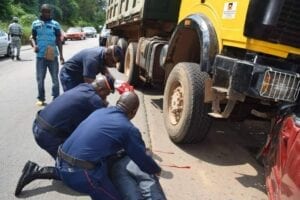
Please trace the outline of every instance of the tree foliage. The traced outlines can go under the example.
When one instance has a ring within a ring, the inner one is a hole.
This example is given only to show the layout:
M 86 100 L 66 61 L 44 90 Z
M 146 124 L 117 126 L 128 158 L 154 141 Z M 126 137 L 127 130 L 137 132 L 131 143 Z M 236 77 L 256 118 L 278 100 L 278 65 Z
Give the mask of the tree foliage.
M 91 25 L 97 27 L 105 21 L 105 10 L 103 9 L 105 6 L 105 0 L 1 0 L 0 7 L 0 19 L 1 21 L 9 23 L 14 15 L 22 19 L 28 23 L 28 20 L 33 18 L 33 16 L 39 17 L 39 9 L 42 4 L 47 3 L 51 5 L 53 9 L 53 18 L 66 26 L 87 25 L 85 26 Z

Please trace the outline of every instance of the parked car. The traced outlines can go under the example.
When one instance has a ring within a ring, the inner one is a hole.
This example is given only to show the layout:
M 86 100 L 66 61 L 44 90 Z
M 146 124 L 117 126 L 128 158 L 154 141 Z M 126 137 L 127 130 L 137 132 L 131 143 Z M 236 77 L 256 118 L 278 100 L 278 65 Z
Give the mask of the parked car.
M 75 40 L 73 39 L 77 40 L 75 39 L 79 40 L 83 40 L 86 39 L 86 35 L 83 31 L 81 27 L 70 27 L 67 31 L 65 36 L 66 38 L 66 40 Z
M 106 46 L 106 42 L 108 38 L 110 35 L 111 30 L 106 28 L 106 26 L 105 24 L 101 30 L 100 34 L 99 35 L 99 46 Z
M 8 37 L 8 35 L 5 31 L 1 30 L 0 31 L 0 56 L 10 56 L 11 54 L 11 48 L 10 41 Z
M 269 143 L 267 143 L 265 150 L 265 165 L 266 183 L 269 199 L 270 200 L 300 200 L 300 115 L 299 111 L 296 112 L 292 111 L 288 115 L 289 111 L 284 109 L 283 115 L 276 117 L 277 120 L 271 130 Z
M 93 27 L 83 27 L 83 32 L 85 32 L 87 38 L 88 37 L 97 37 L 97 30 Z

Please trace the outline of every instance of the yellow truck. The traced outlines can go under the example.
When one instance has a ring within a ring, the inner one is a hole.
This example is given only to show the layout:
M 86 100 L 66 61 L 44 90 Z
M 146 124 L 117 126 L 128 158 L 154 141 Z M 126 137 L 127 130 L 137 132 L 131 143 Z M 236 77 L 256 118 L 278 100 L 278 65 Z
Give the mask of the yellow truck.
M 137 84 L 141 82 L 156 83 L 164 85 L 163 111 L 166 129 L 171 139 L 177 143 L 190 143 L 202 141 L 208 133 L 213 118 L 232 118 L 245 119 L 251 115 L 267 118 L 282 104 L 294 104 L 298 102 L 300 82 L 300 4 L 299 0 L 169 0 L 107 0 L 106 26 L 112 31 L 106 45 L 117 44 L 123 48 L 125 55 L 125 60 L 118 65 L 118 70 L 126 74 L 130 83 Z

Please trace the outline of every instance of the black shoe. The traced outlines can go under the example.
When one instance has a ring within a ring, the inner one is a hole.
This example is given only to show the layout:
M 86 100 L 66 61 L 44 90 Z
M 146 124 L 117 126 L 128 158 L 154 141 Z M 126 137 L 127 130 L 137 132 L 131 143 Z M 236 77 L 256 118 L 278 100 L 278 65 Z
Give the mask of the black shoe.
M 11 56 L 11 59 L 14 60 L 14 56 Z
M 22 171 L 22 174 L 18 181 L 18 183 L 15 192 L 15 196 L 17 196 L 21 194 L 23 188 L 33 180 L 34 180 L 33 173 L 38 170 L 38 165 L 36 163 L 29 161 L 28 160 L 24 167 Z
M 16 60 L 21 61 L 21 58 L 18 56 L 17 55 Z

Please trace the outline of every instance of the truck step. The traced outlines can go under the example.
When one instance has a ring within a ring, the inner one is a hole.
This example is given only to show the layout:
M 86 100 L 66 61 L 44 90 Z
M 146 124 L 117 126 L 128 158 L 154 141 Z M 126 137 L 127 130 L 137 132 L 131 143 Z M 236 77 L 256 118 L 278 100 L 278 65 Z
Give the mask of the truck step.
M 212 113 L 208 113 L 208 115 L 214 118 L 225 118 L 221 113 L 211 112 Z
M 229 90 L 226 88 L 214 86 L 211 88 L 217 92 L 224 93 L 228 93 Z

